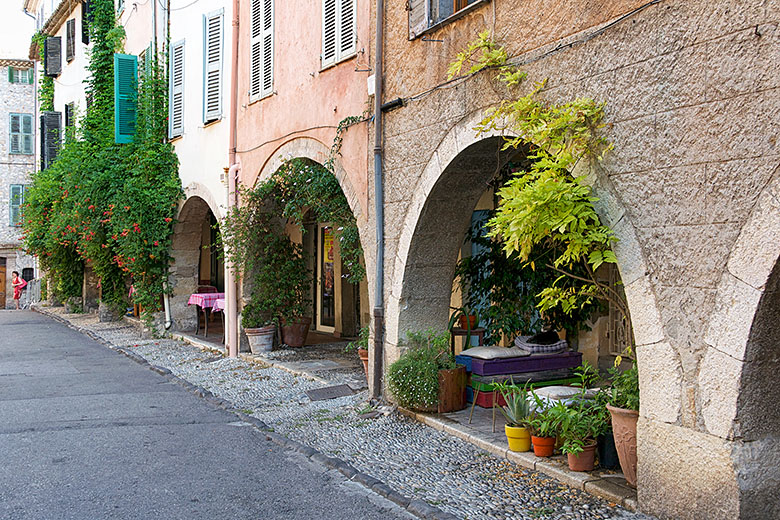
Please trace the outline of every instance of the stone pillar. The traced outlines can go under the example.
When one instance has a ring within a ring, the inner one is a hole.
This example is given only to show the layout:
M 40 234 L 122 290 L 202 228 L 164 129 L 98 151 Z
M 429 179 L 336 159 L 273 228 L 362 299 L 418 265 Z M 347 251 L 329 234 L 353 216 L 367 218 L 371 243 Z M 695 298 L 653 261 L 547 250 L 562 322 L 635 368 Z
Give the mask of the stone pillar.
M 82 289 L 83 309 L 85 313 L 91 312 L 95 312 L 98 310 L 100 295 L 99 285 L 99 280 L 92 267 L 88 262 L 84 269 L 83 285 Z

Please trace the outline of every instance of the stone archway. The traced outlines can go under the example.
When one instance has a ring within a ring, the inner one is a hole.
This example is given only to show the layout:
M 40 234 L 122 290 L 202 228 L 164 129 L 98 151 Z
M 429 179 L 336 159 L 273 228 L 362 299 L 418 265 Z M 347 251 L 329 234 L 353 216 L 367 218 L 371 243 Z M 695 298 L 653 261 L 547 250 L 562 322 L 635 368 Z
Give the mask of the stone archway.
M 208 198 L 213 205 L 214 200 L 206 189 L 201 186 L 201 192 L 206 198 L 196 195 L 190 196 L 181 204 L 174 232 L 171 249 L 171 254 L 173 262 L 169 270 L 169 284 L 172 293 L 170 297 L 170 308 L 173 330 L 182 331 L 191 331 L 195 329 L 196 323 L 196 311 L 186 304 L 190 295 L 195 292 L 199 283 L 201 254 L 202 247 L 204 222 L 208 221 L 210 216 L 219 219 L 218 209 L 207 202 Z

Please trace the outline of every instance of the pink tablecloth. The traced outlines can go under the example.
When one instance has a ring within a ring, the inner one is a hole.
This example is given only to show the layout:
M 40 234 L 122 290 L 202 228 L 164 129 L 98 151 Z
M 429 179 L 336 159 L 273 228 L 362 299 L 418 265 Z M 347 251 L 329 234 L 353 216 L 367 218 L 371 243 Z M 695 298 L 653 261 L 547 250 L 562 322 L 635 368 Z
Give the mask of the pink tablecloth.
M 188 305 L 197 305 L 202 308 L 212 308 L 215 302 L 219 299 L 225 299 L 225 293 L 195 293 L 190 296 L 188 301 Z
M 215 300 L 213 305 L 212 307 L 212 311 L 223 311 L 226 307 L 226 301 L 224 297 Z

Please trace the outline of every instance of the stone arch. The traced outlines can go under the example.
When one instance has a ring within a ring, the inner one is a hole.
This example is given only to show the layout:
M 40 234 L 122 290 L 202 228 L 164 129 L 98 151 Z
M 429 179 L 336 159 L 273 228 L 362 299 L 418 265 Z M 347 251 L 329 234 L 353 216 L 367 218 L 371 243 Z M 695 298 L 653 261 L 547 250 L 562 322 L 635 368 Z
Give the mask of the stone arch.
M 197 183 L 191 183 L 184 191 L 188 193 L 199 192 L 199 195 L 191 195 L 180 204 L 177 220 L 175 225 L 171 249 L 171 255 L 174 260 L 169 270 L 169 283 L 172 293 L 170 299 L 170 307 L 173 330 L 189 331 L 195 328 L 196 322 L 196 311 L 187 305 L 187 301 L 192 293 L 196 291 L 198 285 L 203 223 L 211 213 L 218 220 L 220 216 L 219 208 L 214 202 L 214 198 L 205 187 Z
M 330 148 L 318 140 L 310 137 L 297 137 L 282 144 L 271 153 L 255 177 L 249 179 L 248 185 L 253 185 L 260 181 L 268 179 L 281 165 L 284 160 L 290 158 L 307 158 L 320 164 L 326 164 L 330 153 Z M 335 161 L 334 173 L 347 199 L 353 213 L 359 224 L 365 220 L 365 212 L 347 173 L 341 165 L 339 161 Z
M 436 325 L 443 326 L 447 321 L 446 313 L 457 248 L 462 239 L 472 207 L 498 168 L 509 159 L 508 152 L 499 152 L 502 137 L 496 131 L 477 136 L 474 127 L 484 118 L 484 109 L 479 109 L 466 116 L 450 129 L 431 155 L 416 186 L 403 223 L 388 296 L 387 331 L 386 342 L 395 347 L 407 331 Z M 633 227 L 613 191 L 602 181 L 598 166 L 591 166 L 590 180 L 600 200 L 596 208 L 603 220 L 612 226 L 620 240 L 616 250 L 636 333 L 637 345 L 667 350 L 668 356 L 674 358 L 668 345 L 662 345 L 664 335 L 646 264 Z M 667 411 L 664 418 L 673 422 L 679 412 L 679 398 L 671 413 Z M 414 287 L 419 283 L 426 288 L 425 295 L 417 294 Z M 429 291 L 434 282 L 442 287 L 435 294 Z M 458 228 L 444 237 L 441 229 Z M 426 260 L 442 258 L 441 262 Z M 648 383 L 656 383 L 650 378 L 646 378 Z M 417 300 L 426 305 L 415 305 Z M 437 310 L 424 310 L 434 306 Z M 673 359 L 666 364 L 675 365 Z M 467 193 L 461 190 L 466 185 Z
M 223 207 L 216 202 L 216 199 L 208 188 L 200 182 L 192 182 L 185 187 L 184 186 L 185 199 L 179 203 L 179 218 L 181 218 L 181 212 L 187 202 L 194 197 L 198 197 L 204 201 L 205 201 L 214 216 L 220 221 L 223 217 Z

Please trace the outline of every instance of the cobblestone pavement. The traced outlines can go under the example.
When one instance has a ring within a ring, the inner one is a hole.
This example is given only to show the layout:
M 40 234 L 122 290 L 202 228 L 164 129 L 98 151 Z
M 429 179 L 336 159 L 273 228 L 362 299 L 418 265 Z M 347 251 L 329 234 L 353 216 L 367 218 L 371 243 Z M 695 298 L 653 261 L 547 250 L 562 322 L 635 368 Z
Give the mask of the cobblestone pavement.
M 128 347 L 154 365 L 168 368 L 174 375 L 198 385 L 231 402 L 239 409 L 262 420 L 277 432 L 330 456 L 341 458 L 362 471 L 382 481 L 409 498 L 422 500 L 463 519 L 649 519 L 646 515 L 630 512 L 584 492 L 573 489 L 544 474 L 524 469 L 461 440 L 420 424 L 394 412 L 368 418 L 362 413 L 369 410 L 366 391 L 348 397 L 311 402 L 303 391 L 323 387 L 322 383 L 275 368 L 241 360 L 224 358 L 176 340 L 142 340 L 133 327 L 119 323 L 98 323 L 95 316 L 63 314 L 62 308 L 46 309 L 92 332 L 114 345 Z

